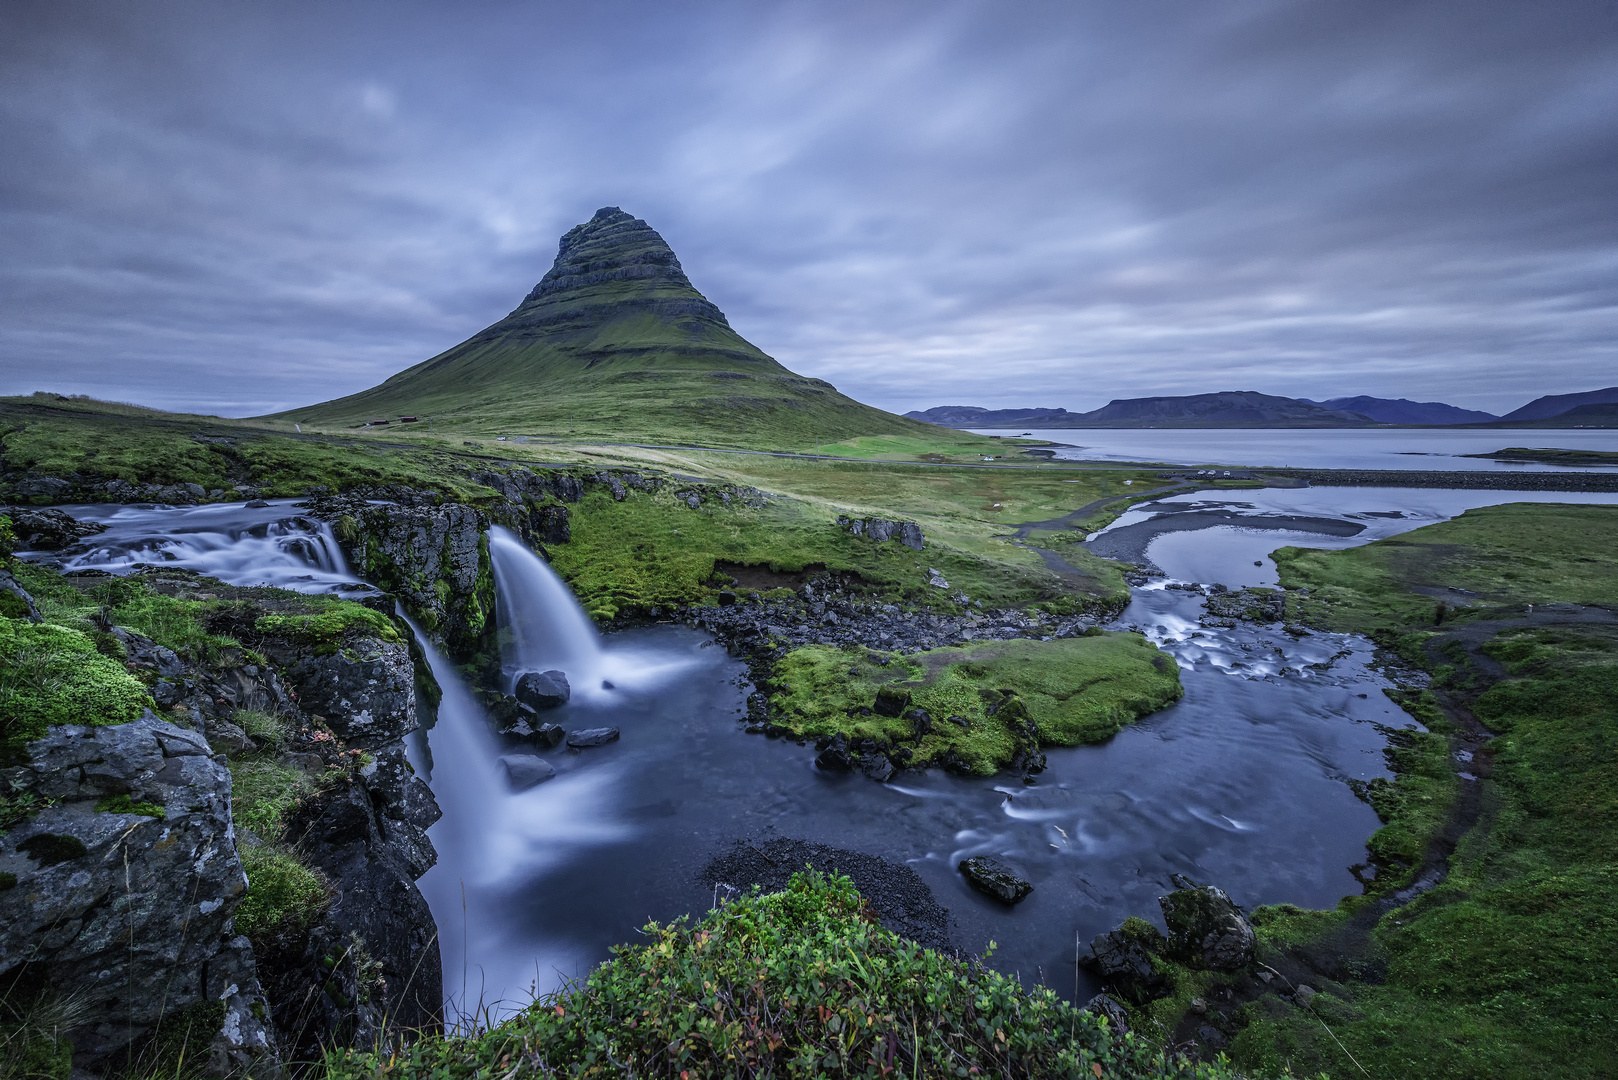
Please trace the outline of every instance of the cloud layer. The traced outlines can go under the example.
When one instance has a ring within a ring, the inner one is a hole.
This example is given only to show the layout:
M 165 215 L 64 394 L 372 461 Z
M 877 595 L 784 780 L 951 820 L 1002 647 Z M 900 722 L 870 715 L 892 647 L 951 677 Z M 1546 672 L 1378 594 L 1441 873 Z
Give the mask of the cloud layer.
M 559 234 L 603 205 L 621 205 L 662 231 L 700 287 L 750 340 L 793 368 L 888 409 L 954 404 L 1096 407 L 1112 397 L 1245 389 L 1319 398 L 1370 392 L 1503 411 L 1531 397 L 1618 383 L 1618 12 L 1608 3 L 1257 2 L 753 4 L 19 3 L 0 8 L 0 393 L 46 388 L 240 416 L 358 391 L 463 339 L 510 310 L 549 266 Z

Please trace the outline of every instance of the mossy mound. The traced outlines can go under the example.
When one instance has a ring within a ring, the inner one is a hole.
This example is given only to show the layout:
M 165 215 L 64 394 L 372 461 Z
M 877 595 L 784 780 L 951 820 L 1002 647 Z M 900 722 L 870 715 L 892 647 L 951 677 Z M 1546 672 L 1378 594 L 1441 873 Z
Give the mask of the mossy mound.
M 933 650 L 903 657 L 809 645 L 786 654 L 772 670 L 771 720 L 799 736 L 814 738 L 839 734 L 909 747 L 912 765 L 948 763 L 987 775 L 1010 763 L 1025 743 L 1027 720 L 1035 724 L 1039 745 L 1070 746 L 1102 742 L 1128 724 L 1179 699 L 1183 693 L 1176 663 L 1137 633 L 1109 633 L 1046 642 L 1017 639 Z M 895 717 L 876 710 L 878 694 L 885 689 L 909 693 L 908 705 Z M 911 708 L 926 712 L 920 728 Z
M 43 736 L 48 725 L 68 723 L 98 725 L 121 724 L 135 719 L 154 704 L 144 685 L 126 671 L 122 664 L 100 654 L 88 633 L 47 623 L 38 624 L 0 617 L 0 755 L 8 759 L 19 753 L 25 743 Z

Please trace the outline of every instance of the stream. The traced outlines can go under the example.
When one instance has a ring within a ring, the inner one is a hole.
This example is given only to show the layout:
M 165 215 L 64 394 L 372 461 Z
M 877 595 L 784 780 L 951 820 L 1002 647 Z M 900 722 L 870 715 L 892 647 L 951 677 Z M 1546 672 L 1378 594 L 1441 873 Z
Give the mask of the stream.
M 1186 697 L 1095 747 L 1052 749 L 1038 783 L 902 772 L 890 784 L 815 769 L 813 747 L 743 733 L 746 668 L 700 631 L 669 624 L 602 637 L 549 566 L 503 529 L 490 533 L 507 680 L 526 670 L 561 668 L 574 688 L 572 701 L 544 717 L 569 729 L 618 726 L 622 739 L 595 749 L 546 753 L 557 777 L 521 793 L 511 792 L 496 761 L 505 748 L 456 670 L 419 634 L 443 693 L 435 724 L 411 737 L 412 762 L 432 787 L 445 815 L 429 832 L 441 858 L 420 883 L 439 927 L 450 1013 L 495 1018 L 587 972 L 648 921 L 704 912 L 718 894 L 702 868 L 738 841 L 791 837 L 876 855 L 912 866 L 951 914 L 954 944 L 975 955 L 997 942 L 991 965 L 1083 1001 L 1098 988 L 1075 965 L 1076 948 L 1133 913 L 1155 919 L 1172 873 L 1224 888 L 1243 907 L 1282 902 L 1325 908 L 1361 887 L 1354 874 L 1378 819 L 1343 781 L 1384 776 L 1382 725 L 1415 726 L 1381 692 L 1388 682 L 1369 668 L 1371 644 L 1358 636 L 1317 633 L 1294 638 L 1277 627 L 1202 628 L 1200 594 L 1166 587 L 1170 581 L 1273 584 L 1267 552 L 1288 542 L 1340 548 L 1451 516 L 1470 506 L 1512 501 L 1618 502 L 1618 496 L 1311 488 L 1177 496 L 1130 511 L 1112 529 L 1208 507 L 1260 520 L 1324 515 L 1367 525 L 1353 538 L 1233 526 L 1161 534 L 1146 550 L 1171 577 L 1138 588 L 1114 628 L 1138 628 L 1178 661 Z M 65 566 L 123 573 L 150 563 L 184 566 L 237 585 L 264 584 L 356 596 L 372 589 L 351 574 L 327 528 L 284 501 L 253 509 L 239 504 L 190 508 L 90 506 L 65 508 L 109 527 L 65 555 Z M 1036 885 L 1027 901 L 1008 909 L 970 889 L 954 867 L 978 853 L 1002 856 Z

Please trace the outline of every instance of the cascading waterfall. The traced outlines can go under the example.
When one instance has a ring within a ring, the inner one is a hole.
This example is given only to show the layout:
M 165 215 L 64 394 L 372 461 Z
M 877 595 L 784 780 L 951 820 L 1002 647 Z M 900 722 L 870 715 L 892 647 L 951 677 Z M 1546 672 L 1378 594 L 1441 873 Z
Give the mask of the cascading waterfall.
M 603 652 L 600 635 L 566 584 L 510 531 L 498 526 L 489 529 L 489 549 L 494 571 L 503 642 L 502 657 L 509 685 L 521 671 L 561 669 L 577 684 L 594 682 L 599 674 Z
M 88 548 L 63 562 L 66 570 L 100 569 L 120 575 L 147 566 L 179 566 L 236 586 L 269 585 L 310 593 L 369 591 L 352 573 L 328 524 L 304 515 L 287 516 L 287 502 L 254 509 L 234 504 L 182 510 L 131 506 L 118 508 L 109 515 L 79 514 L 108 526 L 106 532 L 90 539 Z

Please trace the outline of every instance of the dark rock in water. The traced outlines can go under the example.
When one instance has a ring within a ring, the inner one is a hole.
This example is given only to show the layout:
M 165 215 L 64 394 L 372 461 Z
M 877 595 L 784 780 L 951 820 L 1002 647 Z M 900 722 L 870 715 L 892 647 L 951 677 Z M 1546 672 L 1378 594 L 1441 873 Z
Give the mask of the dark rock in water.
M 577 749 L 597 747 L 619 739 L 621 733 L 617 727 L 607 727 L 605 728 L 584 729 L 573 731 L 566 736 L 566 744 L 571 748 Z
M 1081 1009 L 1106 1019 L 1113 1034 L 1119 1036 L 1127 1034 L 1129 1030 L 1127 1010 L 1124 1005 L 1110 995 L 1104 993 L 1093 996 Z
M 615 689 L 615 684 L 608 680 L 602 680 L 601 687 L 602 689 L 609 690 Z
M 537 710 L 559 707 L 569 701 L 571 692 L 565 673 L 559 670 L 551 670 L 543 672 L 526 672 L 518 679 L 515 688 L 515 696 L 522 702 Z
M 873 707 L 875 713 L 889 717 L 900 717 L 911 704 L 911 694 L 909 690 L 888 685 L 879 688 Z
M 1212 886 L 1184 888 L 1158 899 L 1169 931 L 1169 953 L 1187 964 L 1218 970 L 1233 970 L 1247 966 L 1253 958 L 1255 936 L 1253 927 L 1225 892 Z
M 523 791 L 555 777 L 555 769 L 542 758 L 535 755 L 524 754 L 502 755 L 498 760 L 500 764 L 505 770 L 508 782 L 514 791 Z
M 1017 875 L 1011 867 L 997 859 L 986 856 L 976 856 L 963 860 L 959 869 L 974 888 L 1008 905 L 1013 905 L 1025 899 L 1033 890 L 1033 885 Z
M 885 755 L 877 754 L 864 760 L 862 770 L 867 777 L 880 782 L 886 782 L 893 776 L 895 771 L 892 762 Z
M 25 551 L 53 551 L 69 546 L 81 538 L 105 531 L 106 526 L 95 522 L 81 522 L 59 509 L 30 507 L 0 507 L 0 514 L 11 518 L 13 531 L 17 538 L 18 549 Z
M 265 500 L 261 499 L 254 499 L 244 504 L 248 508 L 252 508 L 256 509 L 269 507 L 271 504 Z
M 842 746 L 833 745 L 825 748 L 816 756 L 815 763 L 818 768 L 828 771 L 850 771 L 853 766 L 853 762 L 846 750 Z
M 1083 959 L 1082 963 L 1096 973 L 1109 987 L 1139 1006 L 1168 992 L 1169 986 L 1167 978 L 1158 972 L 1153 962 L 1155 956 L 1166 944 L 1157 929 L 1138 919 L 1131 919 L 1118 929 L 1096 936 L 1091 942 L 1091 954 Z

